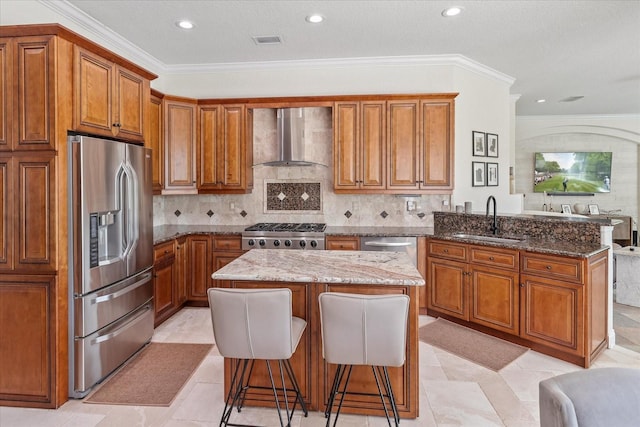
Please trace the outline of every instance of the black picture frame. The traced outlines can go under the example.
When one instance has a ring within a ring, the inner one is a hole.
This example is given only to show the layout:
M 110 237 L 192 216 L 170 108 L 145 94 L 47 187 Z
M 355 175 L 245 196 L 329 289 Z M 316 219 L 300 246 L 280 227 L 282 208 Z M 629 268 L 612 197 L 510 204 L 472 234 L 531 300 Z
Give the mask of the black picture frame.
M 487 162 L 486 165 L 486 186 L 499 186 L 499 167 L 498 163 L 491 163 Z
M 477 162 L 473 161 L 472 164 L 472 187 L 482 187 L 486 185 L 486 167 L 485 162 Z
M 486 156 L 486 133 L 477 131 L 472 131 L 472 148 L 473 156 Z
M 491 157 L 498 158 L 498 135 L 496 134 L 487 133 L 486 136 L 486 149 L 487 157 Z

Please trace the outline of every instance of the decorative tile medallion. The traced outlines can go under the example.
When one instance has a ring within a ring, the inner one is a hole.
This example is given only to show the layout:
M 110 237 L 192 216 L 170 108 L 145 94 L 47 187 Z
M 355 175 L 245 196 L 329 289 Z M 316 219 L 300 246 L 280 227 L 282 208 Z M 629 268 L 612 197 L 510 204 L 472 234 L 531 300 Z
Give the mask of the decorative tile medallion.
M 321 183 L 282 182 L 281 181 L 273 182 L 267 181 L 265 187 L 265 211 L 319 211 L 322 209 L 321 196 Z
M 349 218 L 353 215 L 352 214 L 348 209 L 344 214 L 345 217 Z
M 206 214 L 210 217 L 214 215 L 214 212 L 211 210 L 209 210 Z
M 181 211 L 180 210 L 176 210 L 174 213 L 176 217 L 179 217 L 181 215 Z
M 247 216 L 248 215 L 246 211 L 242 210 L 240 213 L 240 214 L 243 218 Z
M 382 211 L 380 214 L 381 217 L 386 219 L 386 218 L 389 214 L 385 211 Z

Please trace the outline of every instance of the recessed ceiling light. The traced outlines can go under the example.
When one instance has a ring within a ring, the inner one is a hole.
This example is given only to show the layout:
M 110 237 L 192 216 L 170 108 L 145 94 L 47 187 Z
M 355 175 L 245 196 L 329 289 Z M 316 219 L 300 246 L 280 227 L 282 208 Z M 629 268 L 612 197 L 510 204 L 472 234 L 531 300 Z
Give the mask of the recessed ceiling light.
M 313 14 L 306 17 L 305 20 L 310 23 L 321 23 L 324 19 L 325 18 L 321 15 L 317 14 Z
M 546 101 L 546 99 L 537 99 L 536 102 L 539 103 L 545 103 Z
M 442 16 L 447 17 L 451 17 L 459 15 L 462 11 L 462 7 L 455 6 L 446 9 L 442 11 Z
M 177 26 L 182 29 L 188 30 L 194 28 L 195 24 L 194 26 L 193 22 L 186 20 L 180 20 L 176 22 L 176 26 Z

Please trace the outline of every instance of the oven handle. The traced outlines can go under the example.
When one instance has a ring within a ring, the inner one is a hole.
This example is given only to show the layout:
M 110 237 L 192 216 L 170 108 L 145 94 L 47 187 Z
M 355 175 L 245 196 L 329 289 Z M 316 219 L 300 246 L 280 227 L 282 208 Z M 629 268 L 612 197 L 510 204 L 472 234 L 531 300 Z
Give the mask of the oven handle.
M 151 279 L 151 271 L 143 275 L 141 279 L 126 287 L 120 290 L 103 296 L 97 297 L 91 300 L 91 304 L 96 304 L 112 300 L 132 291 L 145 284 Z
M 411 242 L 390 242 L 372 241 L 363 242 L 365 246 L 380 247 L 404 247 L 411 246 L 414 244 Z

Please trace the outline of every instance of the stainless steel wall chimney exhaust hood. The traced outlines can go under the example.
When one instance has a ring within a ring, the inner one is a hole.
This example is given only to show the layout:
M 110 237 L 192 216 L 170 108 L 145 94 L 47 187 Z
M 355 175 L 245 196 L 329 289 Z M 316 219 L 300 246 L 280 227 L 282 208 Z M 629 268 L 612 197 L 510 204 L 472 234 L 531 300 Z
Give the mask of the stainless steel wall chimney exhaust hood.
M 264 165 L 269 166 L 310 166 L 316 163 L 305 160 L 304 127 L 304 108 L 281 108 L 277 110 L 277 129 L 278 159 L 273 161 L 265 162 Z

